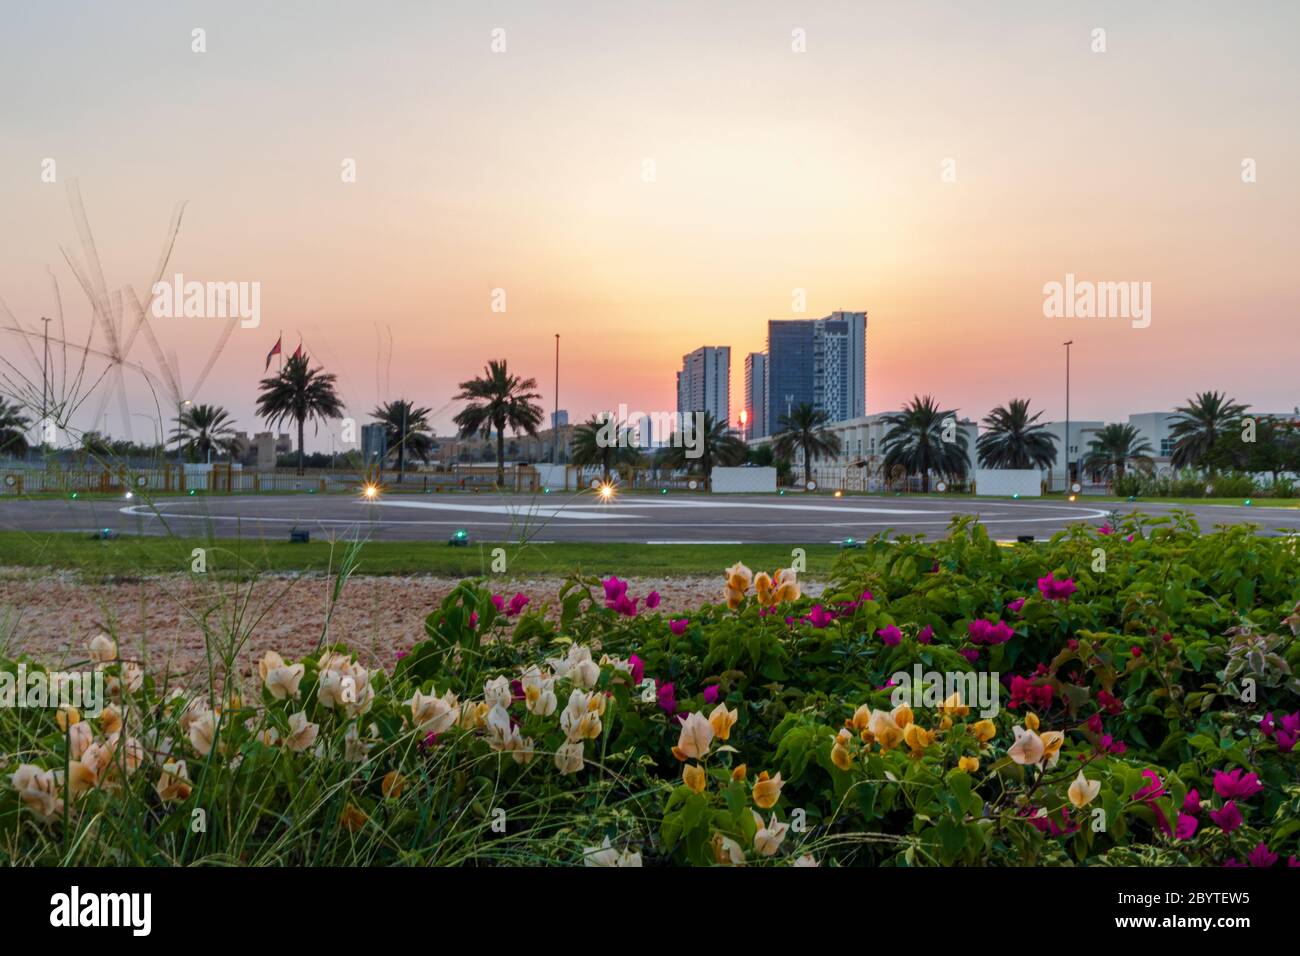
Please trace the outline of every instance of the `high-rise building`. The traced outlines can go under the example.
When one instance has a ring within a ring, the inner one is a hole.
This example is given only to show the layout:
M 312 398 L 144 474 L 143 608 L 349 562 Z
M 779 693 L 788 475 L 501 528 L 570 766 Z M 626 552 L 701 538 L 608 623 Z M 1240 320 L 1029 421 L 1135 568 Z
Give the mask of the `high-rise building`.
M 746 355 L 744 370 L 744 408 L 746 420 L 743 438 L 747 440 L 763 437 L 769 434 L 768 430 L 766 382 L 766 355 L 761 352 L 753 352 Z
M 782 416 L 800 404 L 808 404 L 827 413 L 829 421 L 836 422 L 864 416 L 866 412 L 866 336 L 867 312 L 835 311 L 825 318 L 810 320 L 770 320 L 768 324 L 768 344 L 766 366 L 767 430 L 774 433 Z
M 679 414 L 702 411 L 712 416 L 716 423 L 729 423 L 730 346 L 711 347 L 705 346 L 683 356 L 683 368 L 677 375 L 677 410 Z
M 563 409 L 555 410 L 551 415 L 551 428 L 563 427 L 569 424 L 569 415 L 567 410 Z

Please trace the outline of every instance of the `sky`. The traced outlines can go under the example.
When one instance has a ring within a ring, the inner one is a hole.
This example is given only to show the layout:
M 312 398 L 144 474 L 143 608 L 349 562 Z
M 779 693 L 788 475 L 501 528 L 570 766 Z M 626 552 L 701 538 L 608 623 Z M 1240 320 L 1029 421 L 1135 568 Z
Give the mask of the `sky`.
M 1072 340 L 1071 417 L 1110 420 L 1177 406 L 1197 390 L 1222 389 L 1263 412 L 1299 405 L 1296 252 L 1300 245 L 1300 59 L 1294 50 L 1300 7 L 1292 2 L 694 3 L 425 2 L 45 3 L 10 7 L 0 44 L 0 300 L 32 335 L 57 306 L 49 275 L 57 280 L 70 338 L 82 343 L 92 323 L 89 302 L 63 255 L 82 256 L 67 186 L 77 180 L 109 287 L 147 292 L 175 204 L 187 203 L 167 278 L 260 284 L 260 325 L 233 331 L 207 379 L 191 394 L 225 327 L 219 318 L 153 318 L 162 349 L 175 352 L 185 398 L 227 406 L 245 431 L 263 430 L 252 411 L 267 352 L 280 334 L 338 376 L 341 395 L 360 422 L 380 400 L 405 396 L 433 409 L 438 434 L 450 432 L 457 385 L 495 357 L 537 381 L 548 414 L 554 403 L 555 334 L 561 335 L 559 403 L 575 421 L 599 409 L 673 410 L 680 357 L 703 344 L 732 346 L 732 412 L 740 411 L 744 354 L 765 348 L 766 319 L 819 317 L 839 308 L 869 312 L 867 412 L 891 411 L 919 392 L 975 418 L 1013 397 L 1028 397 L 1046 420 L 1064 417 L 1065 340 Z M 1150 319 L 1044 316 L 1045 283 L 1076 281 L 1150 283 Z M 158 400 L 133 366 L 123 375 L 129 402 L 86 400 L 75 424 L 151 439 Z M 0 330 L 0 357 L 38 383 L 41 369 L 15 333 Z M 141 336 L 127 359 L 153 371 L 156 362 Z

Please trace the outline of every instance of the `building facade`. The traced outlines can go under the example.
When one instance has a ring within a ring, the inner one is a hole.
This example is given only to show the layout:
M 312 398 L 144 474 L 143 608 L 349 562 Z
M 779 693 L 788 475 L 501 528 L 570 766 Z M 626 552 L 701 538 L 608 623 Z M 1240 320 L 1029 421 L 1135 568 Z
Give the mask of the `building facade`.
M 809 320 L 770 320 L 768 324 L 768 345 L 766 363 L 766 401 L 765 423 L 767 432 L 778 431 L 781 417 L 790 413 L 796 405 L 808 404 L 826 413 L 832 423 L 866 416 L 866 312 L 837 311 L 824 318 Z
M 677 410 L 680 415 L 702 411 L 712 416 L 715 422 L 730 424 L 729 388 L 730 384 L 730 346 L 711 347 L 705 346 L 683 356 L 682 370 L 677 373 Z
M 761 352 L 753 352 L 746 356 L 744 370 L 744 385 L 745 439 L 759 438 L 769 434 L 767 411 L 767 395 L 766 354 Z

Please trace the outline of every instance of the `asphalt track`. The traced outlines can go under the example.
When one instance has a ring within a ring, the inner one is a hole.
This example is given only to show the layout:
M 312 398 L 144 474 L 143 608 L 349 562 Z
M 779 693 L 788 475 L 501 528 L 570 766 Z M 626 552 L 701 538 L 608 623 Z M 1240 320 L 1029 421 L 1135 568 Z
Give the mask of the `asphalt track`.
M 831 543 L 887 531 L 941 537 L 954 514 L 976 514 L 999 541 L 1029 534 L 1041 539 L 1074 523 L 1103 524 L 1110 512 L 1127 513 L 1135 507 L 1152 516 L 1183 510 L 1193 513 L 1204 533 L 1221 523 L 1261 525 L 1261 533 L 1284 533 L 1300 528 L 1300 509 L 1212 505 L 1175 506 L 1151 503 L 1078 502 L 992 499 L 952 499 L 935 496 L 873 497 L 790 494 L 785 496 L 624 495 L 606 503 L 585 492 L 547 495 L 385 494 L 375 501 L 339 495 L 172 497 L 149 502 L 106 498 L 0 500 L 0 530 L 95 532 L 108 527 L 121 534 L 175 535 L 286 539 L 291 528 L 307 529 L 315 537 L 444 542 L 455 529 L 465 529 L 475 541 L 516 541 L 525 536 L 537 542 L 726 543 Z

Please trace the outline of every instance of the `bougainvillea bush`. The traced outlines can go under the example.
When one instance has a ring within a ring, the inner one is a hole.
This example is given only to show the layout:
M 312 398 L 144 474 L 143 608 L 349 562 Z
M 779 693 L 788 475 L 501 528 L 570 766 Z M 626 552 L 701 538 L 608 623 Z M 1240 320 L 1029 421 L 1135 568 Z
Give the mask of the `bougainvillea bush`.
M 268 648 L 246 648 L 254 667 L 218 653 L 201 686 L 176 686 L 141 662 L 121 660 L 111 634 L 93 641 L 85 666 L 103 672 L 112 704 L 94 717 L 69 708 L 0 710 L 5 787 L 0 787 L 0 855 L 20 863 L 334 865 L 416 864 L 719 865 L 1146 865 L 1295 866 L 1300 822 L 1299 558 L 1296 538 L 1258 536 L 1241 527 L 1201 534 L 1188 516 L 1149 520 L 1137 514 L 1098 528 L 1079 526 L 1046 542 L 999 546 L 971 519 L 957 519 L 943 541 L 876 538 L 842 554 L 816 601 L 801 594 L 798 568 L 749 569 L 738 546 L 735 565 L 720 574 L 718 602 L 681 615 L 660 614 L 657 594 L 633 594 L 617 576 L 570 580 L 558 595 L 494 594 L 489 581 L 465 582 L 432 612 L 408 651 L 381 667 L 363 665 L 341 644 L 291 662 Z M 36 662 L 3 661 L 11 674 Z

